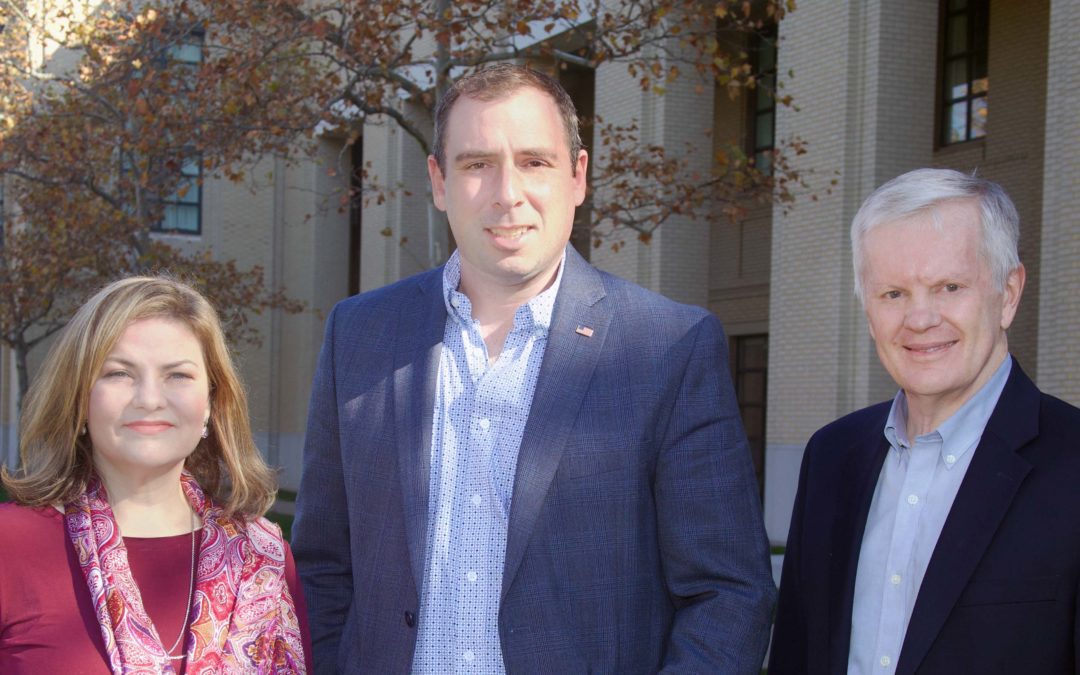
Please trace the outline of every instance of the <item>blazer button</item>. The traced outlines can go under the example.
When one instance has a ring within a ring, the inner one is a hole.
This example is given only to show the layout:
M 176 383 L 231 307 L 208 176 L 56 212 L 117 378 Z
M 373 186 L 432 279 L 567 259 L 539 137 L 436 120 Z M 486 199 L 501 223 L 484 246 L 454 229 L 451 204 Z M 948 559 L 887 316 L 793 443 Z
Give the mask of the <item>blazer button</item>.
M 408 611 L 404 611 L 404 617 L 406 625 L 411 628 L 415 626 L 416 621 L 415 616 L 412 612 Z

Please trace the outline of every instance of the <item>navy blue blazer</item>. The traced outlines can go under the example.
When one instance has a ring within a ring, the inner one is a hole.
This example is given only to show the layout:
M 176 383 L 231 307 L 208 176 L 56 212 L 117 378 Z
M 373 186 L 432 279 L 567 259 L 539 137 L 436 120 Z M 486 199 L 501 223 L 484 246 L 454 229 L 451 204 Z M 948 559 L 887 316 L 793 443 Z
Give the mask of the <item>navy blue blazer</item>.
M 508 672 L 582 673 L 693 672 L 757 673 L 765 651 L 775 596 L 757 490 L 729 374 L 724 336 L 717 318 L 702 309 L 683 306 L 597 270 L 570 249 L 516 469 L 499 617 L 501 647 Z M 329 317 L 313 389 L 292 547 L 307 597 L 317 672 L 408 673 L 413 658 L 426 543 L 431 432 L 437 372 L 446 317 L 440 268 L 341 302 Z M 575 331 L 578 326 L 592 328 L 591 337 Z
M 1039 391 L 1015 361 L 1009 379 L 983 433 L 929 562 L 896 667 L 896 674 L 1019 673 L 1073 673 L 1077 669 L 1078 585 L 1080 581 L 1080 410 Z M 847 415 L 813 435 L 805 452 L 785 558 L 769 673 L 846 673 L 856 570 L 864 529 L 878 476 L 889 447 L 883 435 L 890 401 Z

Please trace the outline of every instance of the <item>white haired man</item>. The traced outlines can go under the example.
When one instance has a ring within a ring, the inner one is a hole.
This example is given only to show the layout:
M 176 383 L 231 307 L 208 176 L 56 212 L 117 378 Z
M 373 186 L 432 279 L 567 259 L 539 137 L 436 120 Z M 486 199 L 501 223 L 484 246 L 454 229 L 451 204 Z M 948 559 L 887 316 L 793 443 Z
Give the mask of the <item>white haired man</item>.
M 1026 275 L 1017 255 L 1019 224 L 1015 207 L 997 184 L 951 170 L 921 169 L 897 177 L 874 192 L 858 211 L 851 228 L 856 285 L 881 362 L 901 388 L 894 399 L 848 415 L 815 433 L 806 447 L 785 558 L 770 673 L 1072 673 L 1077 668 L 1077 590 L 1080 579 L 1080 491 L 1079 410 L 1039 391 L 1009 354 L 1006 331 L 1015 317 Z

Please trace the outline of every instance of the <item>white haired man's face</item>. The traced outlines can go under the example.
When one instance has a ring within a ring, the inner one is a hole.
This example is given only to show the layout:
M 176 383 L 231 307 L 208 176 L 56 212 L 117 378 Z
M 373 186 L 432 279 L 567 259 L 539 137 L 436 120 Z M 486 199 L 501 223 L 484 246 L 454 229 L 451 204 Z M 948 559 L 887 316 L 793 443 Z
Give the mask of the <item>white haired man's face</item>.
M 989 267 L 980 252 L 981 233 L 978 208 L 972 200 L 954 200 L 902 220 L 886 223 L 868 231 L 863 240 L 863 269 L 864 307 L 880 361 L 904 391 L 913 410 L 931 411 L 935 425 L 946 419 L 988 381 L 1008 352 L 1006 331 L 1015 316 L 1024 283 L 1023 266 L 1009 274 L 1003 293 L 995 287 Z

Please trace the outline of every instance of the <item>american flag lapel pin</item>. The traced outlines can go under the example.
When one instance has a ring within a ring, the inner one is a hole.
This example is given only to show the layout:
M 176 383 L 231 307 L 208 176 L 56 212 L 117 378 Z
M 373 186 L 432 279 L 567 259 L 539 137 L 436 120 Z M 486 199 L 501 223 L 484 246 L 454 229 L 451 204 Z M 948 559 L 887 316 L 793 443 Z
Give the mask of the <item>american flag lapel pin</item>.
M 582 335 L 586 337 L 592 337 L 594 333 L 593 329 L 591 327 L 580 325 L 578 325 L 575 330 L 576 333 Z

